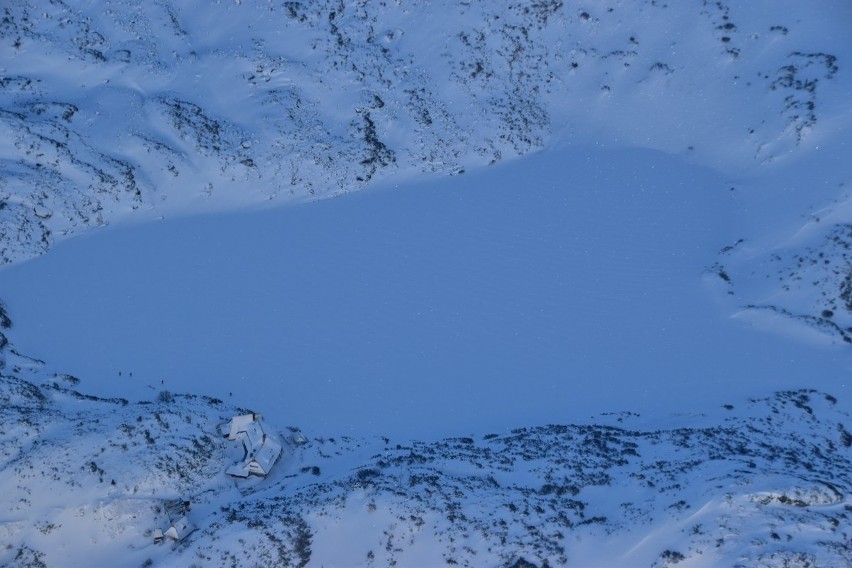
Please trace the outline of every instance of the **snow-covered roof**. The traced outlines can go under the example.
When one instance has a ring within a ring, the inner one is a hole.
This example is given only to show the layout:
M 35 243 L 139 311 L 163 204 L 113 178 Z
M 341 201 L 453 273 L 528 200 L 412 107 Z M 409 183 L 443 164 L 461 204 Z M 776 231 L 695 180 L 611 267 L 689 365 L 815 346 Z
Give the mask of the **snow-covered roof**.
M 196 528 L 185 515 L 171 525 L 169 529 L 165 531 L 164 536 L 179 541 L 183 539 L 196 530 Z
M 244 432 L 249 441 L 249 448 L 256 448 L 262 445 L 266 435 L 258 422 L 252 422 L 245 428 Z
M 277 443 L 267 436 L 263 443 L 254 455 L 254 461 L 260 469 L 261 469 L 265 472 L 269 472 L 281 453 L 282 449 L 281 445 Z
M 223 434 L 227 431 L 227 439 L 232 440 L 241 440 L 246 451 L 243 460 L 234 464 L 225 470 L 227 474 L 238 477 L 247 477 L 252 474 L 264 476 L 268 474 L 282 452 L 282 446 L 276 441 L 265 433 L 260 421 L 260 414 L 252 413 L 233 417 L 230 422 L 221 426 Z
M 220 432 L 230 440 L 236 440 L 240 433 L 247 432 L 247 430 L 258 424 L 261 418 L 261 414 L 257 413 L 251 413 L 247 414 L 234 416 L 229 422 L 220 426 Z

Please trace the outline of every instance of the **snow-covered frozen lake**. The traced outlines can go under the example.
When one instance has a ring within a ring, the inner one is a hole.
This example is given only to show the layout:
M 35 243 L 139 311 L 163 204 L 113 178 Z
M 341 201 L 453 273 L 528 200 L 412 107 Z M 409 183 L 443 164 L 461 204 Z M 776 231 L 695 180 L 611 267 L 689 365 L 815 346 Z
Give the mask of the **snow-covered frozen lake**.
M 705 272 L 719 250 L 736 239 L 742 213 L 721 176 L 657 152 L 563 147 L 473 173 L 286 208 L 171 219 L 137 226 L 111 228 L 63 242 L 45 256 L 0 270 L 0 290 L 16 323 L 11 338 L 22 352 L 47 359 L 53 366 L 83 378 L 84 392 L 149 399 L 162 390 L 208 394 L 263 412 L 278 424 L 296 424 L 311 432 L 431 437 L 504 430 L 520 425 L 584 420 L 596 413 L 627 410 L 654 414 L 689 413 L 771 390 L 827 385 L 836 391 L 849 364 L 843 352 L 757 331 L 735 318 Z

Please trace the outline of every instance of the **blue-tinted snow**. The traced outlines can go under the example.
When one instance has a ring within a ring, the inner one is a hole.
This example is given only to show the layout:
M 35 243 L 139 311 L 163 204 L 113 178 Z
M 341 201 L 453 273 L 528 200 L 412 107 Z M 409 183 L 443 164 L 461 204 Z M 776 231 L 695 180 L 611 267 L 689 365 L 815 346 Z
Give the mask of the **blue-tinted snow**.
M 52 365 L 85 378 L 81 388 L 100 394 L 150 398 L 162 389 L 218 396 L 313 432 L 430 437 L 508 429 L 520 425 L 584 420 L 596 412 L 630 410 L 653 416 L 695 411 L 786 387 L 840 390 L 849 359 L 838 349 L 814 347 L 751 329 L 708 293 L 704 271 L 719 249 L 737 239 L 738 205 L 721 176 L 654 151 L 562 148 L 473 173 L 281 209 L 178 219 L 104 231 L 67 241 L 46 256 L 0 271 L 0 291 L 17 323 L 11 338 L 22 352 L 46 358 Z

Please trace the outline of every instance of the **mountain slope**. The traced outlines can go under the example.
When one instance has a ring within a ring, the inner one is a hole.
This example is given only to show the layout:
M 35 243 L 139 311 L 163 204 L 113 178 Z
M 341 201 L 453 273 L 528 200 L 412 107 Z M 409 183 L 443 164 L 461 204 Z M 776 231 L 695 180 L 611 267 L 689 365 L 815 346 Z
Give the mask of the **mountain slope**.
M 388 179 L 400 180 L 419 173 L 451 174 L 540 149 L 555 137 L 665 150 L 726 171 L 757 168 L 832 136 L 850 120 L 841 96 L 849 82 L 841 55 L 843 10 L 830 2 L 820 5 L 753 3 L 747 7 L 695 1 L 666 4 L 654 1 L 630 3 L 494 2 L 472 5 L 455 2 L 390 3 L 300 2 L 266 3 L 156 3 L 143 7 L 118 0 L 102 11 L 91 3 L 7 1 L 0 24 L 2 163 L 1 257 L 6 263 L 40 254 L 62 236 L 109 223 L 139 209 L 157 215 L 314 198 L 352 191 Z
M 241 565 L 267 563 L 286 565 L 602 565 L 799 565 L 840 566 L 852 560 L 849 542 L 852 444 L 847 403 L 827 394 L 806 390 L 781 392 L 761 400 L 737 401 L 711 415 L 680 418 L 676 427 L 653 425 L 660 420 L 627 412 L 603 418 L 617 427 L 592 423 L 518 428 L 506 434 L 480 433 L 476 436 L 429 441 L 396 441 L 389 438 L 318 438 L 273 424 L 290 442 L 272 475 L 264 480 L 228 480 L 223 470 L 239 457 L 215 429 L 239 410 L 213 398 L 161 393 L 155 401 L 106 400 L 78 393 L 75 381 L 11 351 L 2 386 L 2 463 L 3 539 L 11 544 L 0 553 L 2 565 L 147 565 Z M 168 501 L 189 500 L 188 518 L 199 529 L 180 543 L 154 544 L 153 529 L 168 527 Z

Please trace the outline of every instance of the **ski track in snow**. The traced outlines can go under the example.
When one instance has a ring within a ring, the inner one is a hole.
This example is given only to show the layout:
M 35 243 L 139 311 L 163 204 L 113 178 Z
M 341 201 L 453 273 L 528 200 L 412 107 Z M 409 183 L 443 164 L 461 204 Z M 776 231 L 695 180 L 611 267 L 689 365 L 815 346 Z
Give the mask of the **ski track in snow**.
M 849 139 L 848 7 L 832 2 L 532 2 L 151 2 L 6 1 L 0 11 L 0 367 L 0 566 L 158 565 L 425 566 L 846 566 L 851 564 L 849 345 L 852 340 L 852 295 Z M 261 409 L 287 450 L 269 478 L 238 481 L 224 475 L 240 452 L 217 435 L 217 425 L 237 413 Z M 197 531 L 180 543 L 153 544 L 153 530 L 168 526 L 166 500 L 186 499 Z M 290 374 L 265 391 L 257 378 L 281 377 L 280 368 Z

